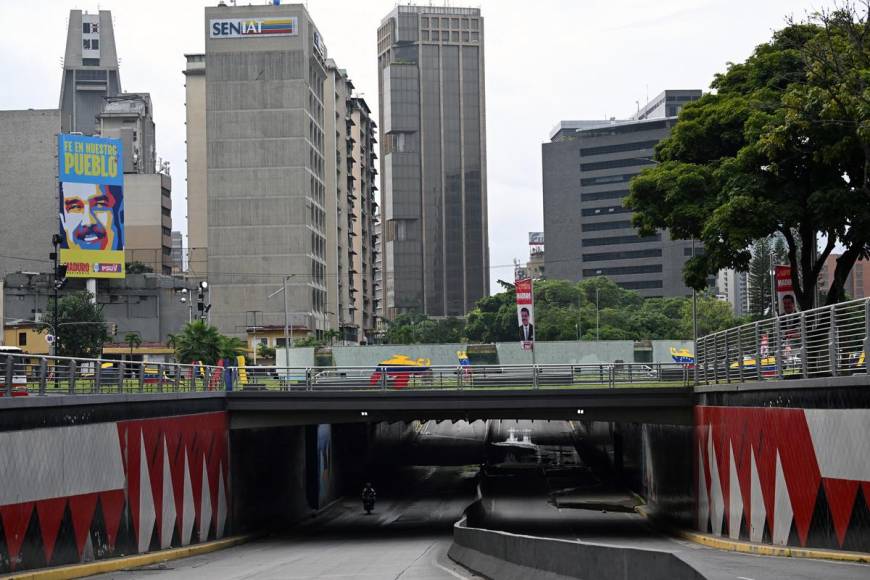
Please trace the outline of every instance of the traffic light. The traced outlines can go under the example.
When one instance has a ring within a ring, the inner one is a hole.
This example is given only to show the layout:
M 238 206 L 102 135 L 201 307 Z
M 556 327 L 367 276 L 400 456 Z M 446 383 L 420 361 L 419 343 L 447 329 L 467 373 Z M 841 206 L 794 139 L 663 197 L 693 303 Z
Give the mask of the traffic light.
M 67 271 L 67 265 L 63 264 L 58 264 L 55 270 L 55 278 L 54 282 L 55 288 L 59 290 L 65 285 L 67 281 L 66 277 Z

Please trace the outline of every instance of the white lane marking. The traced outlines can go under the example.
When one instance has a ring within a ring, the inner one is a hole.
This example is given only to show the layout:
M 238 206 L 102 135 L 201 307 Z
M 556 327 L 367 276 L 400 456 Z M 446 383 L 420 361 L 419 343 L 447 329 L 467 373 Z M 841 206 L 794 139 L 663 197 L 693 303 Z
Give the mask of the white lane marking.
M 435 566 L 445 572 L 446 572 L 452 576 L 461 580 L 470 580 L 472 577 L 462 575 L 442 565 L 437 562 L 432 562 Z
M 740 580 L 754 580 L 754 579 L 746 577 L 741 576 L 737 576 L 737 579 Z

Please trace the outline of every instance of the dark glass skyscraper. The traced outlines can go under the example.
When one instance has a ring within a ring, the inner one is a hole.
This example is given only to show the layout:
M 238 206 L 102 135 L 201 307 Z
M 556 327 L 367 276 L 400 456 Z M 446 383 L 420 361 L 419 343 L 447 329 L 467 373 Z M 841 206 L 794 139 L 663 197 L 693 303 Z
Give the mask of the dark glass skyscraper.
M 483 22 L 479 9 L 451 7 L 399 6 L 384 19 L 378 33 L 382 195 L 384 311 L 389 319 L 403 312 L 417 311 L 433 316 L 460 316 L 466 314 L 489 289 L 487 212 Z

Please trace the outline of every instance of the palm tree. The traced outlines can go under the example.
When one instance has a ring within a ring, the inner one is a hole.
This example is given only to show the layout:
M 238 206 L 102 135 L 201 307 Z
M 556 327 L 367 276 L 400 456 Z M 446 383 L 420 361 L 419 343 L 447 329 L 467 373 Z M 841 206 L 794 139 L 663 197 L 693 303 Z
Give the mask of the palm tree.
M 174 347 L 176 360 L 181 363 L 190 363 L 201 361 L 209 366 L 215 364 L 221 355 L 221 341 L 226 338 L 220 333 L 216 327 L 208 325 L 205 321 L 197 320 L 185 325 L 180 333 L 169 336 L 169 343 Z
M 245 342 L 236 337 L 222 336 L 219 346 L 219 355 L 221 359 L 235 359 L 235 357 L 246 352 L 247 346 Z
M 136 332 L 131 331 L 126 333 L 124 337 L 124 342 L 129 346 L 130 350 L 130 360 L 132 361 L 133 357 L 133 353 L 134 349 L 138 347 L 142 344 L 142 340 L 139 334 Z

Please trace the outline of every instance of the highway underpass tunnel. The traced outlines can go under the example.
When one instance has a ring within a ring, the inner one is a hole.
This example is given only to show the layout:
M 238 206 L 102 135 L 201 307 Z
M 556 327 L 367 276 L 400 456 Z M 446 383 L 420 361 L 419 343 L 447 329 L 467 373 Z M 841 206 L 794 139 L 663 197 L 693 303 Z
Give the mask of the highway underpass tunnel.
M 306 527 L 308 533 L 355 533 L 362 528 L 374 534 L 408 533 L 413 530 L 435 531 L 450 536 L 453 524 L 467 513 L 469 526 L 561 537 L 598 539 L 648 534 L 647 526 L 634 510 L 651 493 L 656 505 L 677 521 L 692 517 L 690 427 L 514 419 L 509 420 L 329 424 L 231 431 L 232 521 L 235 532 L 272 530 L 288 532 L 320 511 L 323 527 Z M 378 495 L 373 516 L 364 517 L 360 495 L 364 484 L 371 481 Z

